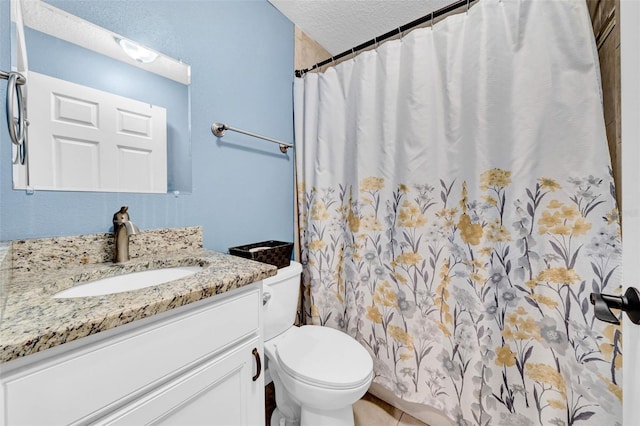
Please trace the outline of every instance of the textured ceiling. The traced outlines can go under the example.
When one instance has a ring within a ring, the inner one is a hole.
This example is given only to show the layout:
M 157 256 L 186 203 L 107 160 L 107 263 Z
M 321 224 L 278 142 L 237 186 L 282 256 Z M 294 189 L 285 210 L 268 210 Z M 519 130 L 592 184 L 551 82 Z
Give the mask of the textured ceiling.
M 334 56 L 351 48 L 401 26 L 441 8 L 453 2 L 453 0 L 268 0 L 303 31 Z

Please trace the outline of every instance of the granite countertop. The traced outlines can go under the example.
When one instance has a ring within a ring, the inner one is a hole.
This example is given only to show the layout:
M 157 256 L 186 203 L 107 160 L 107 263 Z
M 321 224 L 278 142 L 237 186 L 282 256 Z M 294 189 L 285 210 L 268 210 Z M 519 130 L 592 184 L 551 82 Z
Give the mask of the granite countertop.
M 63 244 L 51 243 L 54 239 L 42 240 L 29 246 L 29 241 L 14 242 L 10 245 L 0 246 L 0 363 L 5 362 L 159 313 L 244 286 L 276 274 L 277 270 L 274 266 L 211 251 L 201 248 L 201 228 L 178 229 L 195 235 L 196 243 L 190 242 L 165 253 L 154 244 L 151 253 L 138 252 L 136 257 L 125 263 L 95 262 L 94 252 L 87 252 L 86 236 L 79 240 L 67 238 Z M 203 266 L 203 270 L 193 275 L 156 286 L 108 295 L 62 299 L 53 299 L 53 295 L 79 283 L 141 270 L 194 265 Z M 34 249 L 33 245 L 49 247 L 48 255 Z M 170 232 L 161 236 L 176 242 L 175 235 Z M 106 234 L 96 239 L 108 241 L 110 235 Z M 78 247 L 83 251 L 84 257 L 76 253 Z M 102 247 L 95 252 L 101 254 Z

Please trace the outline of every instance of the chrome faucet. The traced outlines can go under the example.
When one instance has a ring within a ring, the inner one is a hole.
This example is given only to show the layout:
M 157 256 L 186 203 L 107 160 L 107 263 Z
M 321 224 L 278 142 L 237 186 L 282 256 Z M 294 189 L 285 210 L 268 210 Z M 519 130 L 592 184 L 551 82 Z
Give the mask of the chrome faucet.
M 129 261 L 129 236 L 137 234 L 140 231 L 137 226 L 130 221 L 129 215 L 127 212 L 129 206 L 122 206 L 120 210 L 114 214 L 113 218 L 114 236 L 115 240 L 114 263 L 119 263 Z

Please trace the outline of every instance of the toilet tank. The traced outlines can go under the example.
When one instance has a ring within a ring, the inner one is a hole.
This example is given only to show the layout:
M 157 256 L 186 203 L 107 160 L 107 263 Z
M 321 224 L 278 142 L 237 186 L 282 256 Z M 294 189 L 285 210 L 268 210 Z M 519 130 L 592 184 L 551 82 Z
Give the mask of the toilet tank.
M 292 261 L 289 266 L 279 269 L 276 276 L 270 277 L 263 280 L 263 297 L 265 301 L 263 305 L 264 313 L 264 340 L 266 341 L 282 333 L 291 327 L 295 321 L 299 296 L 302 267 L 300 263 Z

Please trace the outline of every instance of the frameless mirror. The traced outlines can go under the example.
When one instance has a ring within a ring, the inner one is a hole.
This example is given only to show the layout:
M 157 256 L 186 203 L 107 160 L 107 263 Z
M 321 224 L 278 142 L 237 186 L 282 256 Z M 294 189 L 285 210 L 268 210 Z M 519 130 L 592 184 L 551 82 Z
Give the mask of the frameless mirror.
M 64 10 L 65 2 L 53 0 L 11 0 L 12 42 L 12 69 L 27 74 L 25 101 L 30 130 L 34 124 L 30 112 L 30 99 L 38 99 L 33 93 L 38 86 L 30 87 L 28 74 L 43 74 L 58 81 L 71 83 L 133 101 L 156 110 L 166 110 L 166 161 L 166 171 L 162 178 L 166 180 L 166 193 L 191 193 L 190 94 L 190 65 L 148 48 Z M 45 184 L 35 185 L 28 178 L 34 174 L 35 165 L 29 163 L 30 150 L 38 144 L 28 141 L 25 165 L 14 164 L 14 189 L 83 190 L 58 185 L 54 178 Z M 130 126 L 123 132 L 146 134 L 148 125 L 138 119 L 146 115 L 136 113 L 114 118 L 118 126 Z M 69 112 L 78 112 L 89 121 L 93 120 L 91 102 L 79 102 L 76 97 L 67 95 L 61 105 Z M 94 170 L 89 160 L 102 156 L 101 161 L 109 161 L 104 154 L 87 152 L 86 156 L 78 149 L 77 160 L 73 156 L 76 173 L 90 173 Z M 38 167 L 52 167 L 51 175 L 58 177 L 68 172 L 70 161 L 64 165 L 51 160 L 47 166 L 37 161 Z M 66 123 L 80 127 L 87 124 L 74 118 Z M 115 166 L 103 178 L 108 181 L 116 171 Z M 133 189 L 122 192 L 159 192 Z M 78 8 L 82 3 L 77 1 L 74 6 L 79 16 Z M 67 137 L 66 141 L 77 142 L 73 137 Z M 51 147 L 53 153 L 62 148 Z M 108 193 L 121 190 L 105 189 Z M 51 104 L 59 101 L 52 98 Z

